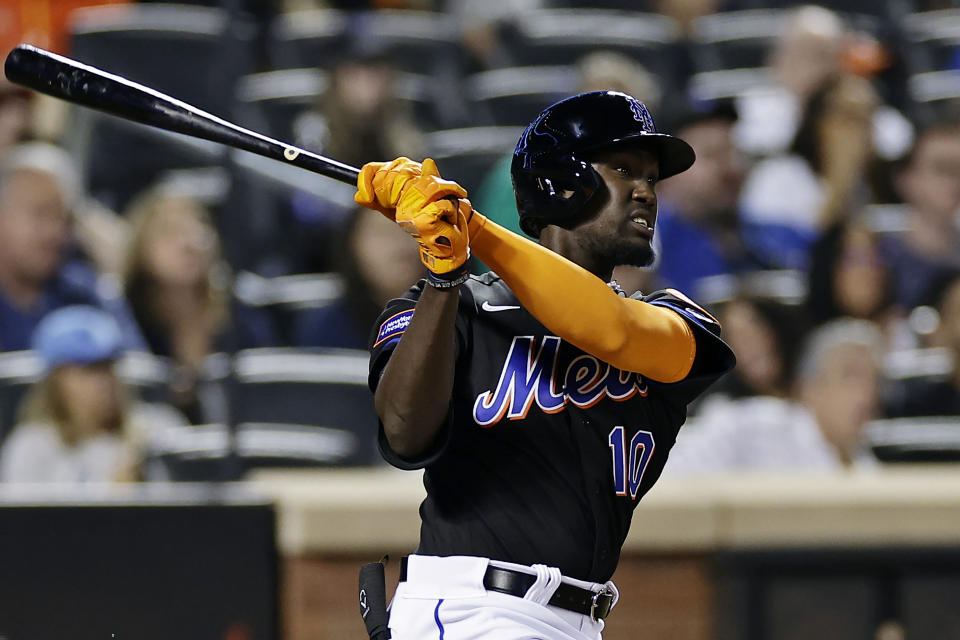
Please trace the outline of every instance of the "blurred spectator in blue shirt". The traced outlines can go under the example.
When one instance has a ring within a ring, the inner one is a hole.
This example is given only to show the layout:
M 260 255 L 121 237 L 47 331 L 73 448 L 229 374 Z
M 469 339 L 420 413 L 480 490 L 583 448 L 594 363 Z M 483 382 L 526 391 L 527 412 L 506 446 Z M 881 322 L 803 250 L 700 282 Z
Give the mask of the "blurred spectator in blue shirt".
M 66 152 L 52 145 L 36 142 L 14 147 L 6 157 L 0 170 L 0 351 L 28 349 L 31 335 L 38 322 L 50 311 L 70 304 L 90 304 L 107 308 L 122 322 L 126 346 L 139 346 L 140 340 L 125 311 L 122 301 L 104 284 L 87 264 L 70 258 L 71 240 L 71 211 L 79 197 L 79 186 L 76 168 Z
M 0 482 L 101 482 L 139 479 L 150 473 L 141 465 L 151 436 L 172 425 L 182 425 L 186 422 L 169 406 L 139 404 L 114 372 L 114 363 L 123 353 L 123 338 L 119 325 L 108 313 L 94 307 L 75 305 L 56 310 L 41 320 L 33 336 L 32 345 L 44 364 L 44 378 L 28 392 L 21 411 L 22 419 L 7 439 L 0 454 Z
M 697 155 L 697 160 L 691 169 L 662 183 L 658 189 L 658 213 L 655 235 L 657 250 L 656 272 L 661 285 L 675 288 L 696 296 L 695 285 L 700 278 L 723 274 L 733 274 L 762 268 L 768 265 L 750 248 L 751 233 L 745 233 L 738 214 L 737 205 L 745 175 L 744 161 L 734 144 L 732 130 L 738 116 L 731 105 L 719 102 L 705 105 L 701 110 L 689 109 L 675 116 L 662 118 L 665 129 L 690 143 Z
M 901 172 L 896 179 L 896 187 L 904 201 L 905 227 L 902 233 L 890 236 L 884 244 L 896 283 L 894 289 L 896 300 L 907 310 L 918 305 L 925 292 L 940 274 L 960 268 L 960 119 L 936 121 L 924 129 L 918 136 Z

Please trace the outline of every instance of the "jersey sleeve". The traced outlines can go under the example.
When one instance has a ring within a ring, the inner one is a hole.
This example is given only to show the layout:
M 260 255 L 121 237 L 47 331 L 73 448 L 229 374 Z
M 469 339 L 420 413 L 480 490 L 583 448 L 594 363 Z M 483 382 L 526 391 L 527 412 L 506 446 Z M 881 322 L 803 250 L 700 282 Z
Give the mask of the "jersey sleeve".
M 381 377 L 394 350 L 399 343 L 414 314 L 415 306 L 427 283 L 422 279 L 402 297 L 390 301 L 381 313 L 374 325 L 369 339 L 370 363 L 368 379 L 368 385 L 371 391 L 375 393 Z M 414 459 L 403 458 L 394 452 L 387 441 L 382 423 L 378 421 L 378 447 L 383 458 L 394 467 L 406 470 L 413 470 L 427 467 L 441 457 L 448 447 L 453 433 L 452 401 L 446 420 L 433 446 L 420 456 Z M 465 349 L 464 344 L 466 333 L 461 314 L 458 314 L 456 322 L 456 357 L 458 361 Z
M 677 314 L 691 327 L 696 343 L 696 355 L 688 375 L 677 382 L 669 383 L 657 383 L 679 403 L 687 404 L 701 394 L 712 384 L 732 369 L 736 363 L 735 355 L 728 345 L 721 339 L 721 325 L 715 317 L 677 290 L 667 289 L 645 296 L 635 296 L 639 299 L 653 305 L 669 309 Z

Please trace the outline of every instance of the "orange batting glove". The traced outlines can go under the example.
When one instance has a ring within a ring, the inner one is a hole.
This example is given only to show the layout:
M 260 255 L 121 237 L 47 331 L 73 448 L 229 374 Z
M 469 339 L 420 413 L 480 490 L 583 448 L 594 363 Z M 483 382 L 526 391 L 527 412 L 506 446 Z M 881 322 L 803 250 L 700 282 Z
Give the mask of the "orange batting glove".
M 390 162 L 373 162 L 365 164 L 362 168 L 358 177 L 357 188 L 354 198 L 356 203 L 379 212 L 392 220 L 396 217 L 394 211 L 399 201 L 403 188 L 409 180 L 418 177 L 422 174 L 422 164 L 405 157 L 400 157 Z
M 396 223 L 416 240 L 420 246 L 420 258 L 431 274 L 428 280 L 434 287 L 447 288 L 455 286 L 465 281 L 469 274 L 467 263 L 470 255 L 469 246 L 468 222 L 473 212 L 465 190 L 458 184 L 441 178 L 434 161 L 428 158 L 423 163 L 421 176 L 408 181 L 404 187 L 396 208 Z

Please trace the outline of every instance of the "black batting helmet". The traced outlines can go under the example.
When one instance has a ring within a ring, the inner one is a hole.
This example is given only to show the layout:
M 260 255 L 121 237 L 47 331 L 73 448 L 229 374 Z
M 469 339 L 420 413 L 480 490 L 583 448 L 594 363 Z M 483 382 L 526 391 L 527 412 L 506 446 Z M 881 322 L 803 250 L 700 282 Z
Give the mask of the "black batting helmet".
M 633 145 L 655 153 L 658 158 L 660 180 L 687 170 L 694 163 L 695 151 L 685 142 L 672 136 L 656 132 L 653 120 L 643 103 L 624 93 L 613 91 L 594 91 L 567 98 L 546 108 L 524 131 L 513 154 L 511 172 L 522 229 L 530 236 L 539 237 L 540 230 L 547 224 L 565 225 L 572 222 L 584 212 L 584 208 L 601 186 L 601 179 L 586 158 L 590 152 L 623 144 Z

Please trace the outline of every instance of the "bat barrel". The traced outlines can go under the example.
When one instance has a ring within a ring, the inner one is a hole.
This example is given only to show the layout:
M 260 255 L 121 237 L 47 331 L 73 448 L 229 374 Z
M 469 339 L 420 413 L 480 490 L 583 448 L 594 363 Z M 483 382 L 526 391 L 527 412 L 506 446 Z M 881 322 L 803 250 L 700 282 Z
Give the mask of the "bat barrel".
M 279 141 L 241 127 L 155 90 L 101 70 L 29 45 L 18 45 L 7 56 L 4 67 L 7 78 L 16 83 L 46 94 L 143 124 L 224 144 L 297 166 L 346 183 L 355 184 L 360 170 L 356 168 Z

